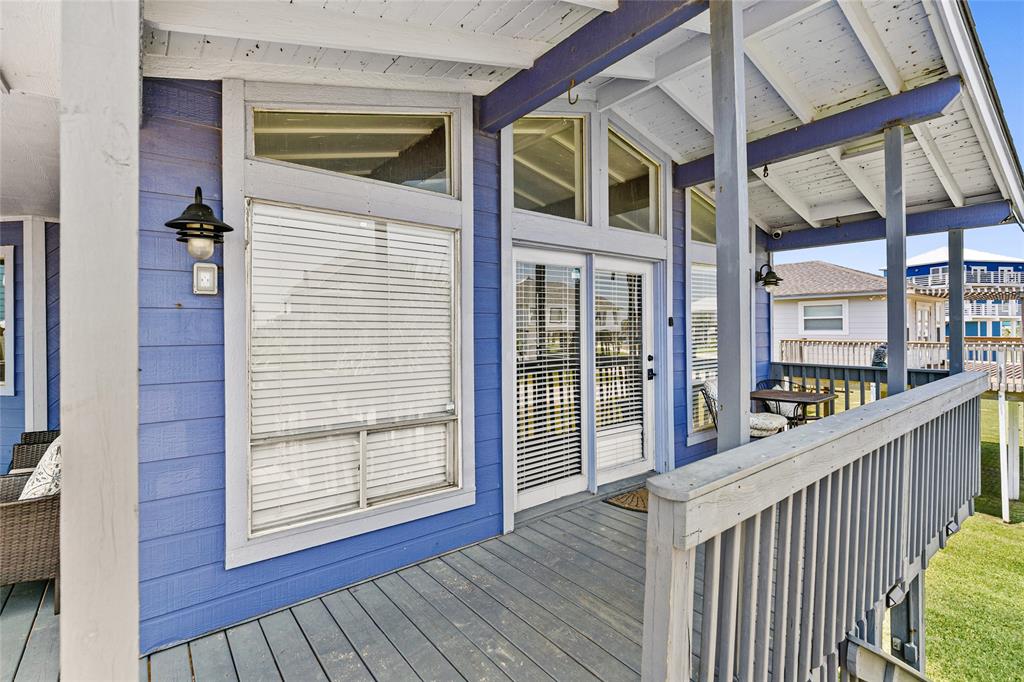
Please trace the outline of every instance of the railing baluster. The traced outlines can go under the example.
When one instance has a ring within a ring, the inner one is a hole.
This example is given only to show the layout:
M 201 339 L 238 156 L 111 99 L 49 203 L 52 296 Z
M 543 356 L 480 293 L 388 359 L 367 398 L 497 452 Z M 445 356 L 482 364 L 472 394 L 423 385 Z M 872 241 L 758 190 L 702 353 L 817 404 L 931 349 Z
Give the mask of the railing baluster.
M 777 546 L 776 570 L 774 575 L 775 593 L 773 628 L 773 645 L 771 663 L 772 679 L 779 680 L 784 679 L 786 653 L 788 646 L 787 629 L 789 625 L 789 608 L 790 604 L 789 589 L 793 551 L 793 523 L 796 510 L 795 499 L 798 494 L 784 499 L 779 504 L 779 521 L 776 532 Z
M 785 665 L 785 680 L 792 682 L 798 680 L 797 668 L 800 640 L 799 634 L 802 600 L 802 588 L 805 559 L 804 554 L 804 546 L 807 499 L 807 489 L 793 495 L 793 510 L 791 524 L 792 535 L 788 593 L 787 620 L 786 626 L 788 635 L 786 644 Z
M 741 567 L 739 606 L 739 630 L 736 641 L 736 675 L 741 679 L 750 680 L 753 675 L 755 655 L 755 643 L 758 626 L 760 585 L 765 574 L 761 574 L 760 556 L 762 540 L 761 525 L 766 512 L 761 512 L 744 521 L 740 527 Z
M 754 665 L 751 679 L 757 682 L 766 682 L 769 678 L 770 658 L 769 633 L 771 625 L 773 590 L 775 576 L 772 571 L 776 550 L 776 524 L 782 525 L 779 519 L 779 510 L 785 501 L 770 507 L 761 513 L 758 558 L 758 578 L 756 607 L 753 612 L 756 616 L 756 625 L 751 644 L 754 654 Z M 740 673 L 745 671 L 741 666 Z
M 806 671 L 812 668 L 810 658 L 813 636 L 813 620 L 815 605 L 816 580 L 819 573 L 818 551 L 819 547 L 818 536 L 820 524 L 821 508 L 820 500 L 822 493 L 823 482 L 819 481 L 811 485 L 808 489 L 806 511 L 802 589 L 801 595 L 800 644 L 797 667 L 797 671 Z
M 736 639 L 739 593 L 741 539 L 737 526 L 722 532 L 720 547 L 721 580 L 719 590 L 717 653 L 717 675 L 719 679 L 730 680 L 734 679 L 736 659 Z
M 718 625 L 720 606 L 719 602 L 720 570 L 721 564 L 720 559 L 721 535 L 717 535 L 704 543 L 703 594 L 700 665 L 699 682 L 713 682 L 715 678 L 715 668 L 717 649 Z

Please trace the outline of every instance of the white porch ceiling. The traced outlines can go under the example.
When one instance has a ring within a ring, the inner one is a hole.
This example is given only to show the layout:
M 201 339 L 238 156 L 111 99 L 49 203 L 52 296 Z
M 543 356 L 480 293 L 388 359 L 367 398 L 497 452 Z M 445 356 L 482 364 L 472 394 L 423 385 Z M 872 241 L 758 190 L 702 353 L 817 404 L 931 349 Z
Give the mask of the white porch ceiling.
M 11 91 L 0 95 L 0 215 L 36 214 L 46 216 L 58 216 L 59 207 L 59 4 L 54 2 L 33 2 L 17 0 L 3 0 L 0 4 L 0 72 Z
M 244 4 L 150 0 L 146 3 L 145 71 L 152 75 L 206 78 L 226 77 L 361 86 L 448 90 L 486 94 L 546 50 L 616 3 L 610 0 L 511 0 L 435 2 L 360 2 L 345 0 L 297 0 L 293 3 Z M 747 10 L 747 106 L 749 139 L 753 140 L 960 72 L 934 0 L 753 0 Z M 682 163 L 712 153 L 711 102 L 706 15 L 701 15 L 579 87 L 581 96 L 617 113 Z M 764 229 L 819 227 L 883 212 L 881 146 L 870 141 L 854 150 L 834 148 L 771 166 L 767 179 L 760 171 L 750 174 L 751 213 Z M 947 117 L 914 126 L 907 143 L 906 194 L 910 211 L 969 204 L 1009 197 L 1007 179 L 998 177 L 990 137 L 1003 132 L 983 129 L 969 93 Z

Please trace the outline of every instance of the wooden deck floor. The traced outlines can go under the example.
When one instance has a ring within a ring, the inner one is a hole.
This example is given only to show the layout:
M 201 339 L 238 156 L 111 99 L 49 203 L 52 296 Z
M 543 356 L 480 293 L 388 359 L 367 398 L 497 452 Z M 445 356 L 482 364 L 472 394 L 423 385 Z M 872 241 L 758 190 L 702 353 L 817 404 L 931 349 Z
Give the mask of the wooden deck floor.
M 157 653 L 140 661 L 140 678 L 161 682 L 172 680 L 526 680 L 638 680 L 640 674 L 646 516 L 590 498 L 583 503 L 520 519 L 514 532 L 333 593 Z M 42 583 L 29 583 L 11 589 L 3 614 L 3 682 L 10 679 L 57 679 L 56 621 Z M 8 608 L 18 628 L 7 629 Z M 43 673 L 25 677 L 26 665 Z

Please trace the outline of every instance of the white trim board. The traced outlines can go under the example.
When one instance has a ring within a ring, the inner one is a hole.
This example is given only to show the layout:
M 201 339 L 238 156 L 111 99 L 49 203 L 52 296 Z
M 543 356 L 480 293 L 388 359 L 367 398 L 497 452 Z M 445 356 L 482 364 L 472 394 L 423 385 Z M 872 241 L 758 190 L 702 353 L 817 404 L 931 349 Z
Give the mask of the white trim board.
M 46 430 L 48 423 L 47 329 L 46 320 L 46 272 L 45 219 L 33 215 L 23 222 L 23 317 L 25 396 L 25 431 Z
M 5 283 L 3 294 L 4 298 L 5 331 L 4 336 L 4 354 L 5 364 L 10 363 L 5 369 L 5 381 L 0 387 L 0 396 L 12 396 L 16 395 L 15 371 L 14 364 L 16 352 L 15 348 L 16 322 L 14 311 L 15 307 L 14 272 L 15 246 L 0 244 L 0 253 L 5 264 L 4 273 L 4 279 L 10 278 L 10 287 Z
M 246 82 L 226 78 L 222 87 L 224 220 L 230 224 L 246 225 L 246 198 L 448 228 L 460 233 L 458 257 L 459 294 L 458 307 L 459 385 L 457 393 L 459 416 L 460 486 L 406 499 L 362 511 L 257 536 L 249 534 L 249 452 L 248 321 L 247 231 L 241 230 L 227 234 L 224 243 L 225 404 L 230 406 L 225 415 L 226 456 L 225 467 L 225 566 L 232 568 L 474 504 L 476 499 L 474 394 L 473 259 L 472 96 L 466 95 Z M 415 111 L 448 112 L 451 116 L 453 197 L 286 163 L 276 163 L 252 157 L 252 107 L 393 113 Z

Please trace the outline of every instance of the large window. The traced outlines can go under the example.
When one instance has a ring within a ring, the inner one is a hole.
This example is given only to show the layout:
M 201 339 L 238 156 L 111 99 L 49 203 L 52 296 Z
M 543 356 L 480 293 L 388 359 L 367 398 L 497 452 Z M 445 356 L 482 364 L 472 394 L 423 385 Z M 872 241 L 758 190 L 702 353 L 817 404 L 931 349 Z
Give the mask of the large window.
M 690 331 L 690 390 L 692 430 L 699 431 L 713 427 L 713 420 L 701 393 L 701 389 L 706 381 L 717 380 L 718 373 L 717 274 L 715 265 L 692 263 L 690 270 Z
M 14 246 L 0 246 L 0 395 L 14 395 L 14 362 L 15 358 L 14 341 L 15 332 L 14 327 Z
M 271 111 L 257 109 L 253 113 L 254 152 L 256 156 L 444 194 L 452 194 L 451 149 L 451 120 L 445 115 Z
M 249 209 L 250 323 L 249 351 L 250 365 L 250 533 L 257 534 L 362 510 L 459 485 L 458 426 L 459 413 L 457 348 L 458 240 L 455 231 L 253 201 Z
M 609 225 L 620 228 L 655 234 L 660 232 L 659 190 L 660 184 L 659 165 L 636 147 L 613 130 L 608 129 L 608 181 Z
M 846 333 L 847 302 L 844 300 L 833 302 L 809 303 L 800 302 L 799 306 L 800 330 L 801 334 Z
M 514 171 L 514 207 L 550 215 L 582 221 L 586 220 L 584 170 L 584 130 L 583 119 L 578 117 L 524 117 L 513 123 Z

